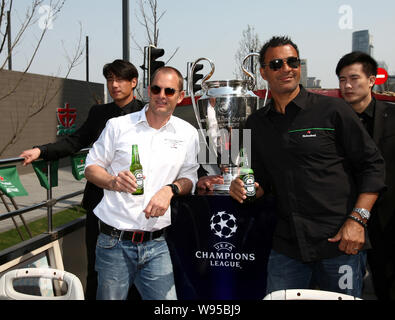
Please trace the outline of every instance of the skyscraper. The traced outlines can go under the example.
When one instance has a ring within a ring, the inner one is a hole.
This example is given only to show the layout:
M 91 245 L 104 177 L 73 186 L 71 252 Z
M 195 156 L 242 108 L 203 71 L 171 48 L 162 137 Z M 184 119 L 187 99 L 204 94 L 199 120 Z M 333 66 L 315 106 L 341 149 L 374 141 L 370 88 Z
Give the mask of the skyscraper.
M 359 30 L 361 31 L 356 31 L 352 33 L 352 51 L 360 51 L 368 54 L 372 56 L 373 56 L 373 48 L 371 36 L 369 34 L 369 30 Z
M 301 74 L 300 83 L 305 87 L 307 87 L 307 59 L 301 59 Z

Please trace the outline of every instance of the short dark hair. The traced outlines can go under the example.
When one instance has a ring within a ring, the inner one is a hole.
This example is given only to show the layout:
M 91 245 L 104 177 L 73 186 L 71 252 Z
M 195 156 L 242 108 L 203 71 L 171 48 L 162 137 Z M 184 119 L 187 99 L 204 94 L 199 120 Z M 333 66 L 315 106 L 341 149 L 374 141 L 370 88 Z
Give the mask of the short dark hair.
M 354 51 L 343 56 L 339 61 L 336 68 L 336 75 L 339 77 L 341 70 L 345 67 L 351 65 L 355 63 L 361 63 L 363 71 L 367 77 L 369 77 L 373 75 L 376 76 L 377 74 L 378 63 L 369 55 L 363 52 L 358 51 Z
M 117 77 L 130 81 L 134 78 L 138 78 L 138 72 L 135 66 L 131 63 L 127 61 L 119 59 L 115 60 L 111 63 L 106 64 L 103 68 L 103 74 L 106 79 L 112 75 L 114 75 Z
M 173 67 L 169 66 L 165 66 L 158 68 L 152 75 L 151 80 L 151 84 L 159 72 L 172 72 L 176 73 L 177 76 L 179 81 L 179 86 L 178 90 L 182 91 L 183 89 L 183 82 L 184 80 L 182 75 L 180 71 L 177 69 Z
M 272 48 L 281 46 L 290 45 L 296 50 L 299 59 L 299 51 L 297 46 L 289 37 L 285 36 L 274 36 L 264 44 L 261 49 L 259 54 L 259 61 L 262 68 L 265 64 L 265 55 L 268 48 Z

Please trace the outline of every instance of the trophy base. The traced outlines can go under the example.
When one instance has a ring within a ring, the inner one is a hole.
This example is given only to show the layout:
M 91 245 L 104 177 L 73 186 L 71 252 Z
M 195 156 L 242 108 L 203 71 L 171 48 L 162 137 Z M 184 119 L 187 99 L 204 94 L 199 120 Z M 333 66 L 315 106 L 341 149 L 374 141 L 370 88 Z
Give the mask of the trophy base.
M 227 173 L 223 172 L 222 175 L 224 179 L 224 183 L 222 184 L 215 184 L 213 185 L 213 189 L 214 191 L 218 191 L 220 193 L 229 193 L 230 186 L 232 181 L 237 177 L 237 171 L 234 170 L 234 168 L 228 168 L 228 172 Z
M 231 184 L 214 184 L 213 186 L 213 190 L 216 191 L 227 193 L 229 193 L 230 185 Z

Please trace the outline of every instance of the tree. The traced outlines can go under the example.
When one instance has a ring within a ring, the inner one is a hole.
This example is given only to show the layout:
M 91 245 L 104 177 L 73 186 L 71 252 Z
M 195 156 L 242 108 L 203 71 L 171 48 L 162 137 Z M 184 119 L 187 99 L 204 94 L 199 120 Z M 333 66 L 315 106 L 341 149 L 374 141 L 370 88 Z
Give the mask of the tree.
M 140 25 L 142 25 L 145 31 L 146 41 L 143 45 L 139 44 L 133 34 L 131 37 L 133 41 L 144 58 L 144 47 L 152 45 L 159 48 L 159 23 L 163 16 L 165 15 L 166 11 L 160 12 L 158 4 L 158 0 L 139 0 L 139 10 L 137 15 L 136 13 L 136 18 Z M 168 64 L 175 55 L 179 49 L 179 47 L 174 50 L 174 51 L 167 60 L 164 64 Z M 143 98 L 143 94 L 138 90 L 136 90 L 139 97 Z
M 58 16 L 66 0 L 50 1 L 49 5 L 44 5 L 44 0 L 32 0 L 28 5 L 24 16 L 20 22 L 20 25 L 15 34 L 14 40 L 8 37 L 8 30 L 11 26 L 7 18 L 8 12 L 11 13 L 13 8 L 13 0 L 0 0 L 0 75 L 8 64 L 12 56 L 12 52 L 22 41 L 23 37 L 31 27 L 38 24 L 41 31 L 33 46 L 33 50 L 21 72 L 18 79 L 9 90 L 0 94 L 0 103 L 7 104 L 8 99 L 17 93 L 18 88 L 24 80 L 26 74 L 30 68 L 37 55 L 40 46 L 44 39 L 47 32 L 52 28 L 52 24 Z M 17 141 L 30 119 L 45 109 L 58 93 L 61 87 L 54 87 L 54 80 L 48 80 L 47 86 L 40 97 L 38 97 L 21 111 L 16 110 L 17 116 L 11 114 L 7 115 L 14 129 L 10 138 L 0 144 L 0 155 L 4 154 L 8 147 Z M 79 64 L 84 51 L 82 43 L 82 29 L 80 26 L 80 34 L 78 42 L 72 54 L 67 53 L 65 49 L 65 54 L 68 61 L 66 73 L 62 78 L 67 78 L 73 68 Z M 8 43 L 9 51 L 5 53 L 5 43 Z
M 28 71 L 36 56 L 38 50 L 49 28 L 51 28 L 54 20 L 56 19 L 64 4 L 65 0 L 50 1 L 50 5 L 44 5 L 44 0 L 32 0 L 30 6 L 27 6 L 25 16 L 21 22 L 14 39 L 9 39 L 7 33 L 8 30 L 11 26 L 7 18 L 7 12 L 11 13 L 13 6 L 13 0 L 1 0 L 0 6 L 0 41 L 1 39 L 0 55 L 3 54 L 3 60 L 0 64 L 0 70 L 4 69 L 4 68 L 11 58 L 12 52 L 22 40 L 23 35 L 25 34 L 27 30 L 37 23 L 40 25 L 41 32 L 33 47 L 34 49 L 25 68 L 24 67 L 23 73 Z M 6 39 L 9 44 L 9 53 L 4 54 Z M 45 13 L 46 11 L 47 15 L 40 15 L 40 13 Z
M 139 12 L 141 17 L 137 16 L 137 19 L 142 26 L 144 27 L 146 35 L 146 41 L 147 41 L 146 45 L 152 45 L 158 48 L 159 42 L 159 22 L 164 15 L 165 15 L 166 11 L 159 13 L 158 0 L 139 0 Z M 139 45 L 133 36 L 131 37 L 141 52 L 144 53 L 144 46 Z M 166 62 L 166 64 L 172 59 L 179 49 L 179 46 L 171 55 L 169 59 Z M 148 3 L 148 9 L 149 13 L 146 12 L 146 6 Z
M 242 37 L 239 43 L 239 48 L 235 55 L 236 67 L 234 73 L 237 79 L 241 79 L 246 80 L 246 79 L 252 79 L 244 73 L 241 68 L 244 58 L 250 53 L 254 52 L 259 53 L 261 47 L 261 43 L 257 34 L 253 26 L 247 25 L 247 29 L 242 31 Z M 253 70 L 251 70 L 250 61 L 246 61 L 245 68 L 249 71 L 255 75 L 257 84 L 256 89 L 264 89 L 264 81 L 261 77 L 259 71 L 259 61 L 258 57 L 253 57 L 253 65 Z

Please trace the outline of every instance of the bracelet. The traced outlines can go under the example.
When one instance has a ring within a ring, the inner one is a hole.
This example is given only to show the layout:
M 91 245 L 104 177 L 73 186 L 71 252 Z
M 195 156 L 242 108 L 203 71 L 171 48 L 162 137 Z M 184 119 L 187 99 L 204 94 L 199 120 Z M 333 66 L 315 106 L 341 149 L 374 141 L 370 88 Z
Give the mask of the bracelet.
M 364 221 L 352 215 L 350 215 L 346 217 L 349 218 L 357 222 L 363 226 L 365 228 L 367 228 L 367 224 L 363 222 Z

